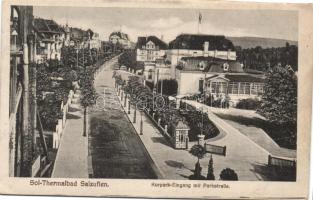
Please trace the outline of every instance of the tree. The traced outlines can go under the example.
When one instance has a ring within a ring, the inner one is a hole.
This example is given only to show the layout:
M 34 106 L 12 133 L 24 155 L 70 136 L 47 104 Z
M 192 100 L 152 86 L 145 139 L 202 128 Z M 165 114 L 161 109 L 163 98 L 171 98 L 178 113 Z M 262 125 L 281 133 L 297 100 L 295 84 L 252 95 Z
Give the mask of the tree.
M 207 180 L 215 180 L 214 172 L 213 165 L 213 161 L 212 154 L 209 161 L 208 169 L 207 178 Z
M 263 97 L 262 95 L 261 105 L 258 111 L 261 114 L 274 124 L 278 125 L 287 129 L 290 135 L 286 136 L 287 137 L 296 138 L 297 112 L 297 78 L 295 77 L 293 72 L 281 66 L 277 65 L 266 74 L 266 79 Z
M 236 172 L 232 169 L 228 168 L 224 169 L 223 169 L 220 174 L 220 180 L 225 180 L 236 181 L 238 180 L 238 176 Z
M 189 152 L 192 155 L 196 157 L 197 157 L 197 163 L 195 164 L 195 168 L 194 175 L 193 175 L 189 178 L 197 180 L 202 179 L 206 179 L 202 176 L 201 175 L 201 171 L 202 169 L 200 165 L 200 159 L 202 159 L 206 153 L 206 151 L 204 147 L 202 145 L 196 144 L 197 145 L 193 145 Z
M 129 70 L 129 68 L 132 69 L 137 70 L 136 54 L 135 50 L 128 50 L 124 52 L 119 56 L 118 61 L 119 65 L 122 66 L 126 66 Z
M 93 84 L 93 73 L 92 66 L 86 66 L 86 70 L 85 76 L 81 78 L 81 104 L 84 108 L 84 125 L 83 136 L 86 136 L 86 122 L 87 108 L 90 106 L 94 105 L 96 102 L 96 91 Z

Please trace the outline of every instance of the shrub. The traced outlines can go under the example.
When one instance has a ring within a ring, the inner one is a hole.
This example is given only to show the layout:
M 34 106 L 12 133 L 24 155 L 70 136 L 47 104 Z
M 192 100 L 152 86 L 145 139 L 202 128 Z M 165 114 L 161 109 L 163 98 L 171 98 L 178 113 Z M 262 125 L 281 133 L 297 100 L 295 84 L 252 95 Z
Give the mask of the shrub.
M 220 179 L 223 180 L 237 181 L 238 180 L 238 176 L 236 172 L 232 169 L 228 168 L 224 169 L 223 169 L 220 174 Z
M 61 110 L 61 101 L 59 101 L 57 100 L 55 95 L 53 94 L 51 95 L 47 95 L 45 99 L 41 101 L 38 101 L 38 110 L 40 114 L 42 125 L 44 130 L 53 131 L 55 131 L 55 127 L 57 123 L 58 119 L 61 119 L 63 115 L 62 111 Z
M 205 135 L 205 139 L 213 138 L 219 134 L 219 130 L 218 129 L 210 119 L 209 119 L 207 114 L 197 110 L 196 108 L 190 105 L 183 102 L 179 105 L 181 105 L 181 109 L 180 114 L 185 118 L 188 123 L 189 127 L 190 127 L 189 136 L 190 141 L 194 141 L 198 140 L 197 134 L 198 135 L 201 133 L 202 129 L 202 116 L 203 118 L 203 134 Z
M 211 155 L 208 166 L 207 180 L 215 180 L 214 172 L 213 165 L 213 160 L 212 155 Z
M 248 98 L 250 99 L 243 99 L 238 102 L 236 106 L 236 108 L 243 109 L 256 110 L 261 105 L 261 101 L 257 100 L 258 99 L 254 99 Z

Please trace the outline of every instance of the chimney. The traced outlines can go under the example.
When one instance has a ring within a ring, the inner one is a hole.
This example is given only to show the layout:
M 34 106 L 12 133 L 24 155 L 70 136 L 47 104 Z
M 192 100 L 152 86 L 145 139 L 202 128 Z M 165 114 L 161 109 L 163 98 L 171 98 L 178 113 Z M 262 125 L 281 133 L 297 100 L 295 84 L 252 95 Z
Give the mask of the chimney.
M 209 53 L 209 42 L 207 41 L 205 41 L 204 46 L 203 52 L 205 57 L 208 57 Z

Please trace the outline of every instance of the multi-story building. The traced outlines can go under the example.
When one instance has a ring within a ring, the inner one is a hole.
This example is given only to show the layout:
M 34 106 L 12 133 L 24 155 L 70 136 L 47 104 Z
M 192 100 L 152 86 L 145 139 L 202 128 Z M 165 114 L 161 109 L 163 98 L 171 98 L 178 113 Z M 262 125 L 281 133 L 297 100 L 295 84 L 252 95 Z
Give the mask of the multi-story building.
M 146 37 L 138 37 L 138 39 L 136 47 L 136 61 L 138 62 L 142 62 L 144 66 L 144 72 L 143 72 L 146 80 L 154 83 L 155 85 L 158 80 L 160 80 L 170 78 L 170 66 L 166 60 L 165 61 L 166 53 L 167 48 L 168 50 L 168 46 L 166 43 L 155 36 L 150 36 Z
M 40 18 L 36 18 L 35 20 L 34 18 L 34 30 L 37 36 L 36 54 L 36 58 L 37 62 L 43 62 L 44 60 L 51 59 L 55 59 L 60 60 L 61 58 L 61 49 L 64 43 L 65 37 L 65 30 L 54 21 Z
M 122 46 L 123 48 L 127 49 L 131 48 L 132 45 L 127 34 L 120 31 L 115 31 L 117 32 L 112 32 L 109 37 L 109 41 L 114 45 L 118 45 L 118 44 Z
M 86 41 L 88 39 L 88 35 L 87 31 L 83 30 L 79 28 L 71 27 L 70 30 L 70 46 L 75 46 L 80 48 L 83 47 L 84 41 Z
M 147 37 L 138 37 L 138 39 L 136 49 L 136 60 L 139 62 L 154 62 L 158 59 L 163 59 L 165 58 L 166 50 L 168 49 L 168 45 L 166 43 L 155 36 L 149 36 Z
M 101 41 L 99 37 L 99 34 L 92 31 L 93 30 L 88 29 L 87 31 L 88 35 L 87 44 L 90 49 L 98 49 L 98 51 L 101 47 Z
M 172 75 L 174 76 L 176 67 L 182 57 L 200 57 L 198 56 L 217 58 L 227 60 L 236 60 L 236 52 L 233 43 L 229 40 L 224 37 L 226 36 L 214 35 L 190 34 L 182 34 L 178 36 L 174 40 L 169 43 L 169 49 L 167 52 L 167 59 L 171 62 L 172 68 Z

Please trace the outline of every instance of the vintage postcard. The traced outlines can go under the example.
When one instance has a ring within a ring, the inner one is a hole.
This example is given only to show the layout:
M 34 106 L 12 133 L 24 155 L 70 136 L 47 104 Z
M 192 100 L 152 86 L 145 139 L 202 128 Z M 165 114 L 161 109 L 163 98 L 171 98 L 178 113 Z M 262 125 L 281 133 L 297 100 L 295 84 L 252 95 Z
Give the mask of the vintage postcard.
M 249 198 L 253 199 L 288 198 L 306 199 L 308 195 L 313 63 L 313 6 L 309 4 L 285 4 L 174 0 L 170 1 L 116 1 L 5 0 L 2 6 L 0 109 L 0 156 L 1 160 L 0 179 L 0 194 L 49 195 L 113 197 L 181 198 L 198 199 L 215 198 Z

